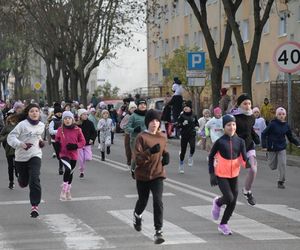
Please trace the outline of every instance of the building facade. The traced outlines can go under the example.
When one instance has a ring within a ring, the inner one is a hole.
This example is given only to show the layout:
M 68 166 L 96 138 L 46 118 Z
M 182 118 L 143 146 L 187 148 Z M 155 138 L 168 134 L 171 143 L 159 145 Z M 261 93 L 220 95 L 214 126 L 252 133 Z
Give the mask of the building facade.
M 206 44 L 200 27 L 189 4 L 184 0 L 178 0 L 175 6 L 172 1 L 162 0 L 160 1 L 164 14 L 161 16 L 155 16 L 156 25 L 148 24 L 147 30 L 148 36 L 148 87 L 162 86 L 164 78 L 163 60 L 166 55 L 171 55 L 173 51 L 182 46 L 189 48 L 198 47 L 202 51 L 207 52 Z M 286 79 L 286 75 L 278 71 L 273 61 L 273 54 L 276 48 L 282 43 L 290 40 L 300 42 L 300 1 L 296 0 L 291 0 L 286 4 L 279 0 L 275 0 L 270 15 L 269 19 L 264 27 L 261 42 L 258 58 L 252 81 L 252 92 L 254 105 L 260 105 L 265 97 L 270 97 L 270 83 L 273 81 Z M 224 67 L 222 86 L 230 89 L 230 94 L 240 94 L 242 90 L 241 80 L 242 72 L 236 42 L 233 35 L 232 42 L 233 42 Z M 224 38 L 226 18 L 222 2 L 221 0 L 207 0 L 208 23 L 214 41 L 217 54 L 221 51 Z M 251 50 L 254 31 L 253 10 L 252 0 L 244 0 L 242 3 L 236 15 L 236 17 L 240 25 L 241 32 L 247 56 L 249 56 Z M 300 72 L 296 72 L 293 76 L 296 79 L 300 78 Z M 199 7 L 198 1 L 195 1 Z

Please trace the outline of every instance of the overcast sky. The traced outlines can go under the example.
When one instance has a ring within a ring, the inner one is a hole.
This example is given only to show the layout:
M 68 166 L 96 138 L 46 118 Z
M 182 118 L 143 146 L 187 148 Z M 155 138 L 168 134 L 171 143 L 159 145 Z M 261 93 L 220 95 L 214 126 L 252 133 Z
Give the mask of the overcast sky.
M 147 53 L 146 49 L 147 45 L 146 37 L 146 33 L 134 33 L 134 38 L 135 44 L 139 49 L 139 51 L 129 48 L 121 47 L 117 52 L 117 59 L 112 60 L 103 62 L 100 66 L 98 70 L 98 85 L 100 79 L 102 84 L 103 84 L 102 80 L 109 81 L 113 87 L 117 86 L 121 89 L 120 93 L 130 93 L 133 89 L 147 86 Z

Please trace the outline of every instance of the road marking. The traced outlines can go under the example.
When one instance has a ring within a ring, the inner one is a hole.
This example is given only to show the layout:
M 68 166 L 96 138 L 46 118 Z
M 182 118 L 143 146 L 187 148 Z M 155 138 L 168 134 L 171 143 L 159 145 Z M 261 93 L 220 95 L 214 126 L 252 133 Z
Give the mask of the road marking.
M 28 200 L 22 200 L 18 201 L 2 201 L 1 200 L 0 205 L 19 205 L 30 204 L 30 201 Z M 42 199 L 40 203 L 45 203 L 44 199 L 43 201 Z
M 165 220 L 163 224 L 164 224 L 163 228 L 165 241 L 164 245 L 185 244 L 205 243 L 206 241 L 171 223 Z M 154 232 L 153 221 L 153 214 L 144 210 L 143 216 L 142 229 L 141 233 L 153 241 Z M 124 222 L 133 228 L 133 210 L 116 210 L 112 211 L 108 211 L 111 215 Z
M 75 197 L 77 198 L 72 197 L 72 199 L 67 202 L 72 201 L 86 201 L 101 200 L 109 200 L 113 199 L 109 196 L 92 196 L 90 197 Z
M 49 214 L 42 217 L 42 220 L 45 222 L 52 232 L 59 235 L 59 237 L 64 236 L 64 242 L 69 249 L 84 250 L 96 249 L 111 248 L 116 248 L 109 243 L 101 236 L 94 231 L 91 227 L 84 223 L 79 219 L 74 219 L 64 214 Z
M 300 211 L 297 209 L 288 207 L 287 205 L 268 204 L 258 204 L 254 207 L 258 207 L 259 208 L 273 213 L 290 219 L 296 221 L 300 222 Z
M 122 167 L 112 164 L 106 161 L 101 161 L 101 158 L 98 159 L 96 156 L 93 156 L 93 160 L 101 163 L 115 168 L 123 171 L 128 171 L 128 168 L 126 169 Z
M 127 198 L 138 198 L 138 194 L 127 194 L 129 195 L 123 195 Z M 174 193 L 163 193 L 163 197 L 177 196 L 174 194 Z M 152 194 L 149 195 L 152 196 Z
M 235 232 L 253 240 L 274 240 L 299 239 L 298 237 L 279 230 L 266 225 L 249 218 L 243 216 L 238 214 L 234 213 L 229 222 L 231 229 Z M 211 206 L 190 206 L 188 207 L 182 207 L 183 209 L 196 215 L 212 221 L 211 214 Z M 218 223 L 217 220 L 213 222 Z

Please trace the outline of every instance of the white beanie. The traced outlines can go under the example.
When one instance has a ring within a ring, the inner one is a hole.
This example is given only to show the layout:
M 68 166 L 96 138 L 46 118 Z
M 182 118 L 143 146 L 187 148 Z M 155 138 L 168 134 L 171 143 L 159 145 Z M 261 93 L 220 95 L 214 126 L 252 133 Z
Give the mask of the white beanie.
M 286 116 L 286 110 L 282 107 L 280 107 L 276 109 L 276 116 L 278 116 L 280 112 L 284 113 Z
M 134 101 L 131 101 L 129 104 L 128 108 L 129 110 L 133 108 L 137 108 L 137 106 Z
M 72 112 L 70 111 L 64 111 L 62 115 L 62 119 L 67 118 L 65 117 L 69 117 L 73 119 L 74 121 L 74 116 Z
M 86 114 L 84 113 L 88 114 L 88 111 L 85 109 L 78 109 L 78 117 L 80 118 L 82 114 Z
M 252 111 L 254 113 L 255 112 L 259 112 L 260 114 L 260 111 L 258 107 L 254 107 Z

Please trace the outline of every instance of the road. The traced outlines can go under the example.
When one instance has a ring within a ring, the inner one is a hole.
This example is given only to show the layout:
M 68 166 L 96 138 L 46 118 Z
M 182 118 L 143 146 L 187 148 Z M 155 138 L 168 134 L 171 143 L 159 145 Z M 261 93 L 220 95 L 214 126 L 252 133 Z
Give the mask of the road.
M 278 249 L 296 250 L 300 249 L 300 206 L 299 189 L 300 167 L 288 167 L 286 189 L 282 190 L 277 189 L 276 172 L 269 170 L 264 161 L 259 161 L 259 168 L 253 191 L 258 204 L 254 207 L 248 206 L 240 193 L 236 210 L 229 223 L 233 231 L 233 236 L 223 236 L 217 230 L 217 225 L 210 217 L 210 213 L 212 198 L 221 194 L 217 187 L 210 187 L 205 152 L 197 150 L 194 159 L 194 164 L 192 168 L 186 167 L 185 174 L 178 174 L 178 146 L 169 144 L 169 151 L 171 155 L 171 162 L 167 169 L 168 178 L 165 182 L 164 195 L 164 234 L 166 242 L 159 246 L 153 244 L 153 236 L 152 201 L 150 200 L 143 217 L 143 232 L 136 232 L 132 225 L 132 213 L 137 198 L 135 184 L 131 178 L 125 162 L 123 136 L 118 134 L 112 147 L 112 152 L 105 163 L 101 162 L 98 149 L 94 147 L 94 158 L 88 165 L 84 179 L 80 181 L 78 169 L 75 173 L 72 190 L 73 201 L 59 201 L 60 184 L 63 178 L 57 174 L 57 160 L 52 158 L 52 148 L 48 145 L 44 150 L 41 179 L 43 191 L 42 197 L 43 201 L 39 206 L 40 215 L 37 219 L 29 218 L 30 206 L 28 200 L 28 189 L 22 189 L 18 186 L 13 190 L 9 190 L 6 163 L 3 149 L 0 149 L 0 179 L 0 249 L 4 250 L 67 249 L 84 250 L 95 249 L 120 249 L 124 250 L 145 249 L 187 250 L 198 249 L 241 249 L 245 250 Z M 241 191 L 245 175 L 247 170 L 242 170 L 240 176 L 239 187 Z

